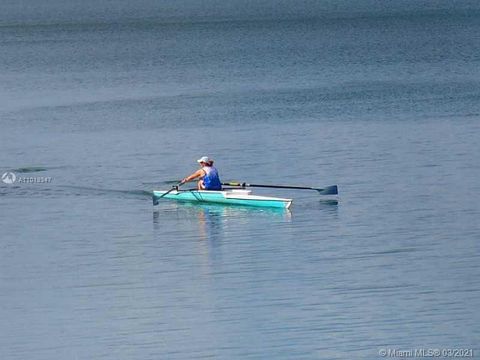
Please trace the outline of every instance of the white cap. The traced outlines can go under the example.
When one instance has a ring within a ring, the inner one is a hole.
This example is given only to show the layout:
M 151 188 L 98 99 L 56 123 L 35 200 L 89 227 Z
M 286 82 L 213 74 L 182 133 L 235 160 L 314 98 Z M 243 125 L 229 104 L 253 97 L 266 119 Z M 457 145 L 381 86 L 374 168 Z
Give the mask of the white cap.
M 208 156 L 204 156 L 202 157 L 196 161 L 199 163 L 208 163 L 212 161 Z

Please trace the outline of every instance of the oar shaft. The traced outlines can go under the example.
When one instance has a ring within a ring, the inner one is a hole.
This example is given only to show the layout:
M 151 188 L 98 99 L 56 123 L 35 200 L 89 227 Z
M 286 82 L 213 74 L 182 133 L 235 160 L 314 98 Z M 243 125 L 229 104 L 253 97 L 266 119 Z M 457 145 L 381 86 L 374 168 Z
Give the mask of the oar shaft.
M 317 190 L 316 188 L 308 187 L 296 186 L 276 185 L 255 184 L 243 183 L 232 182 L 230 183 L 223 183 L 222 185 L 230 186 L 251 187 L 273 188 L 296 189 Z
M 154 205 L 158 205 L 159 202 L 157 201 L 159 200 L 174 190 L 177 190 L 179 186 L 180 186 L 184 183 L 181 182 L 176 185 L 172 186 L 172 188 L 171 189 L 160 196 L 158 196 L 158 197 L 154 195 L 152 196 L 153 204 Z
M 315 190 L 317 189 L 310 187 L 295 186 L 277 185 L 273 185 L 255 184 L 246 184 L 246 186 L 253 187 L 273 188 L 295 189 Z
M 309 190 L 313 190 L 318 191 L 322 195 L 338 195 L 338 189 L 336 185 L 326 187 L 322 189 L 318 188 L 298 186 L 275 185 L 257 184 L 241 183 L 235 182 L 231 182 L 229 183 L 224 183 L 221 185 L 232 186 L 236 186 L 245 188 L 246 187 L 254 187 L 269 188 L 292 189 Z

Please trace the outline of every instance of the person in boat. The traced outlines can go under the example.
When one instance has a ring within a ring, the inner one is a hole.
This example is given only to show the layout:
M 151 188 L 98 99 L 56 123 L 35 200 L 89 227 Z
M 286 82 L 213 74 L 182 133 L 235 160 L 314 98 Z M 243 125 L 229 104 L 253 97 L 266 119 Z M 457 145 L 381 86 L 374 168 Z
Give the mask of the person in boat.
M 197 179 L 199 180 L 196 187 L 200 190 L 222 190 L 222 186 L 218 172 L 218 171 L 213 165 L 214 161 L 206 156 L 204 156 L 197 161 L 201 168 L 189 176 L 184 178 L 181 182 L 181 184 Z

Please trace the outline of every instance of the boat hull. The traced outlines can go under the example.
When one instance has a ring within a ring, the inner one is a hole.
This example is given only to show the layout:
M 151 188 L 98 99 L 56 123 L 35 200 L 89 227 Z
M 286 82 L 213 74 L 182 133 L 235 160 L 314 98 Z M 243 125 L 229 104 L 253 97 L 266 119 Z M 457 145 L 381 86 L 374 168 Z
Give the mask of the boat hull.
M 282 208 L 288 209 L 291 205 L 292 199 L 281 198 L 252 195 L 250 191 L 241 190 L 221 191 L 183 190 L 178 191 L 174 190 L 162 197 L 165 199 L 170 199 L 179 201 L 213 203 L 231 205 L 236 205 L 258 207 Z M 167 192 L 168 191 L 153 191 L 153 197 L 154 203 Z

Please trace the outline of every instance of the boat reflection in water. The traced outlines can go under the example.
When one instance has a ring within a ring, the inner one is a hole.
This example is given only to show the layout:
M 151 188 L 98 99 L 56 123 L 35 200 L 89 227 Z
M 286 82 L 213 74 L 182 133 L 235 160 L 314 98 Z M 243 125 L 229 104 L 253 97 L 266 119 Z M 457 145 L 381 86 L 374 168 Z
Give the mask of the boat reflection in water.
M 156 236 L 163 241 L 167 252 L 174 248 L 187 248 L 195 243 L 197 244 L 197 254 L 201 254 L 202 262 L 207 270 L 214 264 L 222 263 L 223 253 L 223 247 L 227 244 L 239 244 L 260 231 L 265 232 L 272 226 L 276 227 L 285 225 L 291 221 L 291 213 L 288 209 L 274 208 L 260 208 L 240 206 L 227 206 L 219 204 L 181 203 L 167 201 L 156 207 L 153 213 L 153 223 Z
M 157 246 L 162 248 L 162 256 L 167 259 L 175 259 L 199 265 L 207 274 L 216 271 L 223 266 L 227 258 L 242 251 L 250 251 L 252 247 L 267 248 L 276 243 L 276 239 L 296 239 L 302 224 L 311 217 L 312 211 L 317 217 L 320 212 L 328 218 L 337 216 L 337 202 L 299 202 L 297 216 L 287 209 L 275 208 L 264 208 L 240 206 L 228 206 L 217 204 L 195 203 L 165 201 L 154 207 L 153 218 L 153 228 Z M 296 225 L 294 220 L 299 220 Z
M 173 213 L 177 219 L 187 220 L 184 225 L 187 227 L 193 223 L 197 224 L 198 235 L 200 239 L 207 240 L 217 239 L 224 236 L 227 231 L 228 225 L 232 223 L 232 228 L 243 225 L 248 226 L 250 222 L 255 222 L 262 218 L 270 223 L 273 221 L 282 223 L 291 221 L 292 214 L 288 209 L 278 208 L 261 208 L 242 206 L 227 206 L 219 204 L 209 204 L 181 202 L 165 202 L 165 204 L 157 209 L 153 213 L 153 220 L 155 227 L 161 227 L 162 222 L 161 217 L 165 216 L 171 218 Z

